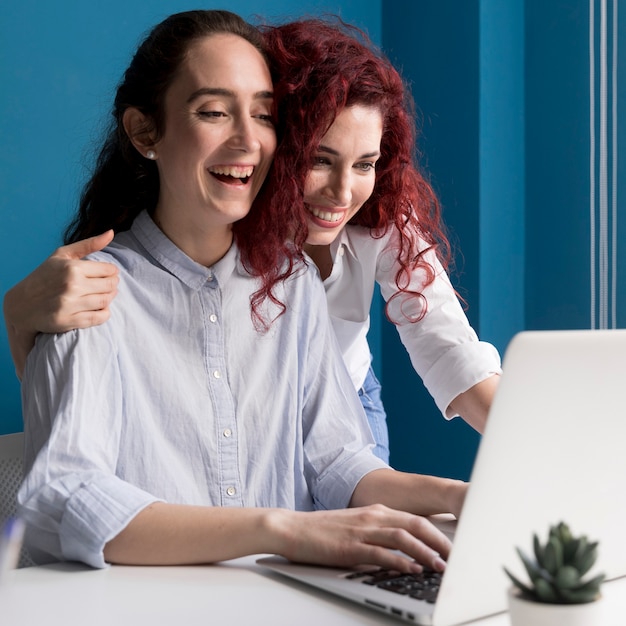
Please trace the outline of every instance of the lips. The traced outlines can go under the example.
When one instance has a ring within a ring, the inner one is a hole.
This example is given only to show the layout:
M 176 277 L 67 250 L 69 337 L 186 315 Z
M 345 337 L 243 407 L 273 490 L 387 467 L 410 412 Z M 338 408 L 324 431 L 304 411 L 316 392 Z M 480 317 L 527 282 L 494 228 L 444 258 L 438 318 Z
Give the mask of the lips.
M 222 182 L 229 184 L 246 184 L 254 172 L 254 166 L 250 165 L 242 166 L 229 166 L 222 165 L 218 166 L 209 167 L 209 173 Z

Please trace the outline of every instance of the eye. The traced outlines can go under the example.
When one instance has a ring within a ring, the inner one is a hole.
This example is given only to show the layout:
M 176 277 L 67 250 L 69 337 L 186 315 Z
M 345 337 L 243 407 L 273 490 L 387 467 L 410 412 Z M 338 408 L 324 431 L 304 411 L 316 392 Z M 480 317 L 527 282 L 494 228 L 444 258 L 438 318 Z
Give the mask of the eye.
M 356 164 L 355 163 L 355 167 L 365 172 L 372 170 L 376 169 L 375 168 L 376 163 L 374 162 L 361 162 Z
M 330 161 L 327 157 L 323 156 L 315 156 L 313 159 L 313 166 L 325 166 L 330 165 Z
M 209 111 L 201 110 L 203 111 L 198 111 L 198 115 L 203 118 L 209 118 L 207 119 L 225 117 L 226 115 L 227 114 L 221 111 Z
M 252 116 L 259 120 L 263 122 L 273 126 L 274 124 L 274 120 L 272 115 L 270 114 L 259 114 L 254 116 Z

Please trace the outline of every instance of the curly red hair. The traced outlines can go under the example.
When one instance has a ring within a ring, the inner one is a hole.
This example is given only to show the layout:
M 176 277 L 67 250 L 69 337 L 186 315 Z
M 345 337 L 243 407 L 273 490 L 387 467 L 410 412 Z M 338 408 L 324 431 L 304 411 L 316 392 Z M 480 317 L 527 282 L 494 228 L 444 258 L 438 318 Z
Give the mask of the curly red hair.
M 346 106 L 359 105 L 375 107 L 381 111 L 383 118 L 381 155 L 376 166 L 375 191 L 349 223 L 371 228 L 373 237 L 381 237 L 392 225 L 400 232 L 400 247 L 396 253 L 400 268 L 395 278 L 399 293 L 412 293 L 423 299 L 423 295 L 408 290 L 410 274 L 419 267 L 426 275 L 425 286 L 434 280 L 434 269 L 423 257 L 428 250 L 434 249 L 445 268 L 449 265 L 450 247 L 443 227 L 439 202 L 431 186 L 416 165 L 416 131 L 414 106 L 409 91 L 398 72 L 362 31 L 337 19 L 333 21 L 310 19 L 262 28 L 272 71 L 277 105 L 277 129 L 279 141 L 273 166 L 258 204 L 271 203 L 272 208 L 264 213 L 270 220 L 279 207 L 292 213 L 290 221 L 296 251 L 301 251 L 307 236 L 307 214 L 304 204 L 304 185 L 319 144 L 335 118 Z

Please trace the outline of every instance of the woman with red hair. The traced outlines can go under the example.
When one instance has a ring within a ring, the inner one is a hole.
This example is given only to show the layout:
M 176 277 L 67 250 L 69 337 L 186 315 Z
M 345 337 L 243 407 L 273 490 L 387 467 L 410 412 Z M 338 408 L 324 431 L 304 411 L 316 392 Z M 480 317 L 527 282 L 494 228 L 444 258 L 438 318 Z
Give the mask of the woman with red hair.
M 369 314 L 376 282 L 385 300 L 387 318 L 395 324 L 415 368 L 446 418 L 460 415 L 477 430 L 482 433 L 501 369 L 499 356 L 493 345 L 480 341 L 469 324 L 445 271 L 450 255 L 437 197 L 415 162 L 416 143 L 415 114 L 411 96 L 398 72 L 358 29 L 339 21 L 303 20 L 264 30 L 277 94 L 279 144 L 264 196 L 276 204 L 290 206 L 299 217 L 293 238 L 298 249 L 303 248 L 318 267 L 325 288 L 333 325 L 347 366 L 363 404 L 377 444 L 375 452 L 387 462 L 389 457 L 386 418 L 380 395 L 380 386 L 370 365 L 371 358 L 366 336 L 369 328 Z
M 324 284 L 333 326 L 353 383 L 360 396 L 377 444 L 375 451 L 386 462 L 389 457 L 387 425 L 378 382 L 373 371 L 367 337 L 370 309 L 376 282 L 385 300 L 387 316 L 396 326 L 414 366 L 445 417 L 460 416 L 482 433 L 500 371 L 500 359 L 494 347 L 478 340 L 465 315 L 446 273 L 450 253 L 436 195 L 415 162 L 415 126 L 412 100 L 398 72 L 359 30 L 343 23 L 318 20 L 305 20 L 263 29 L 275 86 L 279 143 L 272 169 L 256 203 L 258 220 L 242 220 L 233 227 L 248 240 L 274 241 L 287 224 L 296 249 L 316 264 Z M 77 259 L 109 242 L 110 233 L 57 250 L 41 267 L 14 288 L 5 298 L 5 317 L 19 374 L 36 331 L 55 332 L 105 322 L 116 288 L 115 270 L 101 263 L 81 263 Z M 268 246 L 250 246 L 249 262 L 268 267 Z M 66 242 L 103 231 L 95 224 L 89 229 L 74 228 Z M 271 293 L 271 280 L 255 295 L 255 306 Z

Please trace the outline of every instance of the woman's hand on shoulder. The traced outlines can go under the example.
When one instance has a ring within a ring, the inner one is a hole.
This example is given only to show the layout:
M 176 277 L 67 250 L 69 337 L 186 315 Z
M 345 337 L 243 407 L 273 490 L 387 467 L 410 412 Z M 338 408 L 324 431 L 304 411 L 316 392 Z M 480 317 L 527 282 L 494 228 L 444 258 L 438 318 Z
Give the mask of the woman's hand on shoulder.
M 110 317 L 109 306 L 117 292 L 118 268 L 110 263 L 82 260 L 86 255 L 100 250 L 110 243 L 114 234 L 112 230 L 100 235 L 59 248 L 29 275 L 7 292 L 4 299 L 4 313 L 11 350 L 18 376 L 21 377 L 26 357 L 34 344 L 35 337 L 38 332 L 63 332 L 74 329 L 88 327 L 104 323 Z
M 82 259 L 87 255 L 100 250 L 110 243 L 113 237 L 113 230 L 103 234 L 59 248 L 28 276 L 14 288 L 12 317 L 11 322 L 24 330 L 36 332 L 59 332 L 101 324 L 109 318 L 109 306 L 117 293 L 118 269 L 113 264 Z

